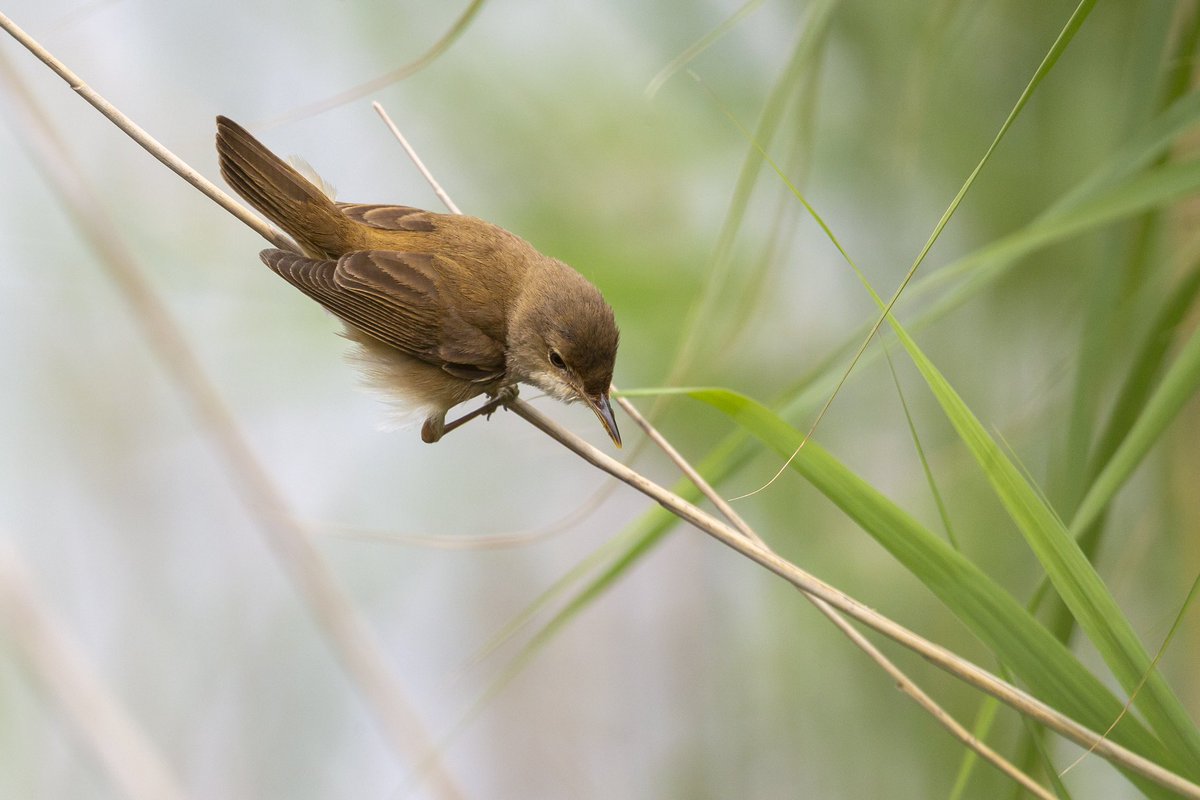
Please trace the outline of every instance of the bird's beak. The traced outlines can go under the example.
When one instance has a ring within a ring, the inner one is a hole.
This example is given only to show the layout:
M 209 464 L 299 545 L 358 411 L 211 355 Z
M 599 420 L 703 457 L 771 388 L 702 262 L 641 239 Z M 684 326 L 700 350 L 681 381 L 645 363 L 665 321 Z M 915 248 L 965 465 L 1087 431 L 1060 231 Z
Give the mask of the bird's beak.
M 596 415 L 617 448 L 621 448 L 622 444 L 621 438 L 611 406 L 608 394 L 605 393 L 595 397 L 585 395 L 586 402 Z

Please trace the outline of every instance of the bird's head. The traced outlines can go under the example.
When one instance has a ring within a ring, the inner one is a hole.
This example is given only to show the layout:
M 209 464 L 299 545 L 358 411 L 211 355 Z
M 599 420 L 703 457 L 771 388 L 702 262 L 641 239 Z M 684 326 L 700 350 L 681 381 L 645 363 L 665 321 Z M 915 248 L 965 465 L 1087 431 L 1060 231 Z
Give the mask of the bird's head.
M 593 285 L 565 264 L 547 259 L 548 267 L 531 271 L 509 325 L 508 372 L 518 380 L 532 384 L 564 403 L 583 402 L 593 411 L 614 443 L 620 448 L 621 440 L 610 402 L 610 392 L 619 336 L 612 309 Z

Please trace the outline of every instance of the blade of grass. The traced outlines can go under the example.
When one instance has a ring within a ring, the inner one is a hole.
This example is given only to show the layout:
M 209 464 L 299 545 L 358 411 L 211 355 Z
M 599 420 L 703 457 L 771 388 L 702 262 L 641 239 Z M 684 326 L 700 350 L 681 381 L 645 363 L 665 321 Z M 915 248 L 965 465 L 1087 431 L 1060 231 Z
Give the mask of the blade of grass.
M 1086 724 L 1096 723 L 1106 728 L 1120 712 L 1121 702 L 1041 625 L 1008 593 L 938 536 L 932 533 L 811 440 L 793 461 L 791 466 L 876 540 L 921 581 L 1036 694 Z M 777 453 L 791 452 L 804 434 L 759 403 L 728 389 L 707 388 L 626 390 L 628 397 L 666 392 L 686 395 L 716 408 Z M 1131 748 L 1148 747 L 1144 753 L 1152 758 L 1170 758 L 1161 745 L 1139 722 L 1122 733 Z M 1132 718 L 1124 719 L 1122 725 L 1132 723 Z
M 1200 786 L 1165 767 L 1095 732 L 1041 700 L 932 641 L 906 628 L 764 547 L 717 518 L 646 478 L 564 428 L 557 425 L 527 404 L 517 400 L 509 404 L 509 409 L 548 434 L 592 465 L 622 480 L 730 549 L 748 558 L 808 594 L 814 595 L 835 609 L 918 653 L 936 666 L 1029 715 L 1075 742 L 1081 743 L 1142 778 L 1138 784 L 1154 796 L 1163 796 L 1163 790 L 1169 790 L 1200 800 Z M 945 543 L 925 532 L 943 548 L 949 549 Z M 796 433 L 786 423 L 782 423 L 784 429 Z M 1050 641 L 1059 647 L 1063 646 L 1051 637 Z
M 1131 626 L 1066 527 L 986 432 L 958 395 L 916 345 L 872 290 L 874 297 L 960 435 L 966 443 L 1068 606 L 1126 690 L 1147 686 L 1138 705 L 1175 757 L 1193 771 L 1200 760 L 1200 732 L 1188 717 L 1179 700 L 1156 671 Z M 1114 466 L 1112 484 L 1123 482 L 1122 469 L 1137 461 L 1161 431 L 1154 429 L 1173 415 L 1194 390 L 1194 382 L 1200 379 L 1200 343 L 1185 349 L 1175 381 L 1164 381 L 1155 415 L 1138 431 L 1143 436 L 1127 438 L 1127 458 Z
M 1162 308 L 1156 314 L 1142 345 L 1138 350 L 1103 433 L 1099 437 L 1087 471 L 1088 481 L 1092 481 L 1116 450 L 1138 417 L 1154 384 L 1154 377 L 1161 369 L 1174 334 L 1200 290 L 1200 266 L 1194 266 L 1178 287 L 1170 292 Z M 1060 641 L 1069 642 L 1076 623 L 1070 611 L 1056 595 L 1050 595 L 1051 607 L 1048 613 L 1046 626 Z M 1073 524 L 1070 529 L 1077 538 L 1081 549 L 1090 561 L 1096 551 L 1106 511 L 1101 511 L 1094 521 L 1087 525 Z M 1034 614 L 1047 595 L 1048 578 L 1044 578 L 1027 607 Z
M 1081 0 L 988 147 L 934 227 L 929 237 L 890 299 L 882 306 L 880 315 L 873 323 L 812 423 L 807 435 L 768 482 L 738 499 L 751 496 L 769 487 L 788 467 L 790 462 L 815 432 L 869 345 L 912 279 L 978 176 L 1038 86 L 1064 52 L 1095 5 L 1095 0 Z M 766 151 L 767 144 L 750 133 L 699 76 L 688 72 L 708 93 L 724 116 L 731 122 L 763 160 L 770 166 L 817 223 L 830 241 L 865 285 L 865 278 L 829 226 Z
M 1122 386 L 1104 430 L 1098 439 L 1087 468 L 1087 485 L 1091 485 L 1121 444 L 1141 414 L 1155 385 L 1155 377 L 1162 369 L 1174 335 L 1200 291 L 1200 265 L 1196 265 L 1178 287 L 1170 291 L 1162 308 L 1157 312 Z M 1108 504 L 1093 516 L 1092 522 L 1073 521 L 1070 528 L 1085 555 L 1092 559 L 1097 549 Z M 1074 626 L 1074 619 L 1067 608 L 1055 600 L 1047 618 L 1047 626 L 1061 641 L 1068 641 Z M 1030 605 L 1031 611 L 1035 609 L 1043 595 L 1048 579 L 1044 578 Z
M 1180 283 L 1169 290 L 1162 307 L 1154 316 L 1154 321 L 1132 363 L 1129 374 L 1123 384 L 1104 430 L 1098 438 L 1090 460 L 1088 471 L 1091 476 L 1096 476 L 1115 453 L 1144 408 L 1155 384 L 1155 378 L 1162 369 L 1175 334 L 1200 294 L 1200 263 L 1196 263 Z
M 721 318 L 712 312 L 716 304 L 724 302 L 728 292 L 731 272 L 734 265 L 733 247 L 746 215 L 752 193 L 759 176 L 763 161 L 760 151 L 754 147 L 749 147 L 736 182 L 729 208 L 722 223 L 701 295 L 695 302 L 683 327 L 684 334 L 665 383 L 674 383 L 691 367 L 702 339 L 708 341 L 712 334 L 707 329 L 714 318 Z M 770 143 L 776 134 L 793 87 L 803 79 L 820 49 L 840 0 L 819 0 L 808 8 L 800 27 L 801 33 L 788 61 L 770 92 L 754 132 L 754 141 Z
M 1126 705 L 1126 713 L 1145 684 L 1155 673 L 1158 664 L 1180 628 L 1188 610 L 1193 604 L 1200 592 L 1200 575 L 1197 575 L 1167 634 L 1158 650 L 1155 654 L 1151 665 L 1152 669 L 1143 676 L 1142 682 L 1132 691 L 1130 700 Z M 1093 752 L 1089 750 L 1080 756 L 1061 773 L 1064 775 L 1080 763 Z
M 1071 531 L 1079 533 L 1095 521 L 1152 447 L 1161 439 L 1166 429 L 1186 403 L 1200 390 L 1200 328 L 1197 328 L 1184 346 L 1123 441 L 1091 486 L 1080 505 L 1071 523 Z
M 1074 510 L 1090 478 L 1088 459 L 1107 383 L 1119 362 L 1112 357 L 1130 326 L 1127 298 L 1151 281 L 1148 273 L 1158 260 L 1153 257 L 1161 238 L 1164 217 L 1153 208 L 1128 223 L 1104 234 L 1107 241 L 1100 243 L 1091 257 L 1095 266 L 1093 277 L 1082 286 L 1086 301 L 1076 360 L 1073 395 L 1066 423 L 1067 433 L 1054 483 L 1060 509 Z M 1138 30 L 1129 37 L 1134 55 L 1126 72 L 1129 98 L 1121 105 L 1126 115 L 1137 121 L 1150 117 L 1181 98 L 1188 91 L 1179 69 L 1163 72 L 1164 52 L 1175 62 L 1190 60 L 1198 28 L 1192 24 L 1171 52 L 1172 31 L 1178 26 L 1178 10 L 1167 4 L 1146 9 L 1139 16 Z M 1159 152 L 1154 162 L 1160 166 L 1168 160 L 1169 152 Z
M 1005 455 L 957 393 L 897 322 L 891 324 L 953 425 L 978 462 L 997 495 L 1079 623 L 1126 691 L 1132 691 L 1150 671 L 1137 704 L 1149 723 L 1189 775 L 1200 775 L 1200 733 L 1169 686 L 1156 671 L 1151 672 L 1151 660 L 1124 614 L 1063 523 Z M 1193 380 L 1200 377 L 1200 332 L 1190 348 L 1195 362 Z
M 811 436 L 838 392 L 903 293 L 980 173 L 1038 86 L 1053 67 L 1091 12 L 1096 0 L 1081 0 L 1051 48 L 1044 58 L 981 158 L 967 178 L 935 226 L 929 237 L 892 296 L 884 306 L 850 362 L 833 392 L 818 415 L 809 434 Z M 797 197 L 808 207 L 808 203 L 797 193 Z M 829 229 L 821 222 L 822 228 Z
M 367 96 L 415 74 L 430 65 L 452 46 L 467 28 L 484 5 L 485 0 L 472 0 L 465 10 L 457 17 L 450 27 L 429 49 L 412 61 L 367 81 L 331 96 L 299 106 L 274 117 L 251 126 L 260 130 L 280 126 L 303 118 L 316 115 Z
M 949 284 L 955 283 L 925 314 L 940 317 L 972 298 L 1016 265 L 1021 258 L 1040 249 L 1167 204 L 1200 190 L 1200 160 L 1190 162 L 1174 163 L 1150 170 L 1103 189 L 1065 210 L 1046 215 L 1007 236 L 998 239 L 941 269 L 913 287 L 910 299 L 915 300 Z
M 892 379 L 897 391 L 897 395 L 901 404 L 908 428 L 927 483 L 941 519 L 948 541 L 955 550 L 961 550 L 949 517 L 948 511 L 943 500 L 924 450 L 890 354 L 885 346 L 884 352 Z
M 1021 751 L 1022 771 L 1032 775 L 1035 767 L 1040 765 L 1057 797 L 1061 800 L 1070 800 L 1071 795 L 1061 781 L 1050 754 L 1044 746 L 1043 736 L 1046 729 L 1027 717 L 1021 716 L 1021 724 L 1027 733 L 1026 740 L 1030 746 L 1025 751 Z M 963 758 L 948 800 L 962 800 L 979 760 L 974 753 L 966 752 Z M 999 704 L 995 698 L 987 697 L 980 706 L 972 733 L 981 740 L 985 740 L 994 723 Z M 1014 787 L 1013 800 L 1021 800 L 1026 796 L 1019 787 Z M 1008 670 L 1001 667 L 1000 671 L 1006 680 L 1012 680 Z
M 968 750 L 963 753 L 962 760 L 953 785 L 948 796 L 948 800 L 961 800 L 968 786 L 975 767 L 979 761 L 977 754 Z M 979 708 L 972 731 L 973 735 L 980 740 L 986 740 L 995 721 L 1000 705 L 999 701 L 990 697 L 984 699 Z
M 663 85 L 673 76 L 717 41 L 732 30 L 740 21 L 754 12 L 762 5 L 763 0 L 748 0 L 736 11 L 715 28 L 688 47 L 671 61 L 653 77 L 643 92 L 647 100 L 653 100 Z
M 610 588 L 621 575 L 641 557 L 653 549 L 671 529 L 680 523 L 680 518 L 661 509 L 656 509 L 637 520 L 617 537 L 625 547 L 613 549 L 607 542 L 583 560 L 596 568 L 597 576 L 570 598 L 541 629 L 535 632 L 516 658 L 523 662 L 540 649 L 561 629 L 593 600 Z M 753 454 L 746 445 L 748 438 L 744 433 L 725 438 L 696 469 L 710 482 L 723 480 L 743 465 Z M 688 502 L 699 502 L 702 493 L 689 481 L 680 480 L 670 489 Z M 540 597 L 532 607 L 522 612 L 516 620 L 528 618 L 542 603 Z M 515 631 L 511 623 L 501 632 L 505 637 Z M 599 564 L 607 565 L 600 570 Z
M 1037 219 L 914 282 L 906 297 L 911 302 L 950 287 L 935 303 L 920 314 L 907 328 L 914 333 L 932 324 L 981 293 L 1020 264 L 1021 259 L 1041 249 L 1165 205 L 1200 190 L 1200 172 L 1195 163 L 1168 165 L 1142 175 L 1135 174 L 1180 135 L 1200 122 L 1200 91 L 1180 100 L 1089 177 L 1057 201 Z M 778 403 L 785 415 L 798 414 L 816 405 L 820 395 L 827 396 L 836 382 L 828 365 L 821 374 L 798 381 Z M 835 352 L 848 351 L 859 332 L 846 341 Z M 870 362 L 878 351 L 868 351 L 863 357 Z

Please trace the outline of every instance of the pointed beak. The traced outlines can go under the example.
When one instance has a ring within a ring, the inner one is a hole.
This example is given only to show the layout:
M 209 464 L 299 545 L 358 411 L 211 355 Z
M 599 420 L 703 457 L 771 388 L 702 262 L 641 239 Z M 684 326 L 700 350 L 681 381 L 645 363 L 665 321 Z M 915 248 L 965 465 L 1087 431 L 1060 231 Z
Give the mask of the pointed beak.
M 585 396 L 586 402 L 596 415 L 617 448 L 621 448 L 622 444 L 621 438 L 607 393 L 595 397 Z

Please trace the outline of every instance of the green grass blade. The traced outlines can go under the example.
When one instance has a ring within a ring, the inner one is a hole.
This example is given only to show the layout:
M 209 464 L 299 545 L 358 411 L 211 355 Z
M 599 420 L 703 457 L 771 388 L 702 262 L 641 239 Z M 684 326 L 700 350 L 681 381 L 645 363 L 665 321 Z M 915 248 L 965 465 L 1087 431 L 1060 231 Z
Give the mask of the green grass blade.
M 1132 362 L 1132 366 L 1123 384 L 1104 430 L 1098 438 L 1089 465 L 1089 475 L 1094 478 L 1112 457 L 1140 415 L 1147 402 L 1156 378 L 1163 366 L 1170 346 L 1180 325 L 1184 322 L 1188 311 L 1200 295 L 1200 265 L 1194 265 L 1190 273 L 1171 289 L 1161 308 L 1154 314 L 1154 322 Z
M 734 244 L 746 218 L 754 188 L 760 176 L 763 159 L 759 148 L 750 146 L 741 166 L 729 207 L 722 223 L 701 295 L 696 299 L 685 323 L 682 338 L 666 383 L 674 383 L 691 368 L 702 342 L 712 341 L 712 322 L 724 318 L 713 310 L 725 303 L 729 295 L 735 263 Z M 752 141 L 769 143 L 773 140 L 784 118 L 784 113 L 793 90 L 815 66 L 816 57 L 821 51 L 839 0 L 819 0 L 806 11 L 802 25 L 802 33 L 779 77 L 771 89 L 755 129 Z
M 912 331 L 922 330 L 976 296 L 1018 265 L 1023 258 L 1042 248 L 1164 206 L 1185 195 L 1200 191 L 1200 174 L 1193 165 L 1168 165 L 1141 176 L 1136 174 L 1162 154 L 1182 134 L 1200 123 L 1200 90 L 1180 99 L 1126 143 L 1092 174 L 1056 202 L 1036 220 L 915 281 L 905 297 L 910 302 L 950 287 L 949 291 L 907 327 Z M 841 356 L 827 358 L 820 373 L 797 383 L 779 403 L 787 416 L 813 407 L 832 390 L 837 378 L 832 376 L 841 362 Z M 866 324 L 836 351 L 848 354 L 869 328 Z M 870 362 L 880 351 L 868 351 L 863 357 Z
M 754 12 L 762 5 L 763 0 L 748 0 L 740 8 L 711 31 L 692 44 L 672 60 L 652 78 L 644 91 L 645 98 L 651 101 L 666 82 L 717 41 L 732 30 L 740 21 Z
M 1078 206 L 1089 198 L 1113 187 L 1146 168 L 1168 151 L 1173 142 L 1200 121 L 1200 91 L 1194 91 L 1176 100 L 1110 156 L 1088 177 L 1062 196 L 1043 213 L 1043 218 L 1055 216 Z
M 610 555 L 608 543 L 598 549 L 605 552 L 604 568 L 595 567 L 596 575 L 573 594 L 531 638 L 514 658 L 514 663 L 525 663 L 574 617 L 608 589 L 639 559 L 653 549 L 680 521 L 678 517 L 660 508 L 654 508 L 629 526 L 620 536 L 623 546 Z M 710 482 L 721 482 L 746 463 L 754 453 L 746 446 L 748 437 L 742 432 L 725 438 L 696 468 Z M 670 490 L 690 502 L 700 502 L 701 492 L 687 480 L 680 480 Z M 584 560 L 591 566 L 597 554 L 593 553 Z M 533 612 L 530 608 L 516 619 L 523 620 Z M 574 570 L 580 578 L 587 573 Z M 538 609 L 543 605 L 540 599 L 535 602 Z
M 1155 443 L 1159 441 L 1167 427 L 1186 403 L 1200 390 L 1200 329 L 1196 329 L 1185 345 L 1125 438 L 1092 485 L 1081 503 L 1071 524 L 1071 530 L 1077 533 L 1085 529 L 1098 517 Z
M 982 468 L 990 483 L 1047 573 L 1055 587 L 1122 686 L 1131 693 L 1150 671 L 1136 705 L 1179 763 L 1186 766 L 1188 776 L 1200 776 L 1200 732 L 1188 716 L 1181 703 L 1157 671 L 1151 672 L 1151 660 L 1124 614 L 1063 523 L 1006 456 L 955 391 L 901 327 L 893 321 L 893 327 L 953 425 Z M 1200 333 L 1194 346 L 1196 360 L 1200 360 Z
M 954 286 L 927 315 L 939 317 L 976 295 L 992 282 L 1015 267 L 1024 256 L 1077 235 L 1160 208 L 1181 197 L 1196 192 L 1200 187 L 1194 164 L 1167 164 L 1139 175 L 1149 165 L 1162 156 L 1177 138 L 1200 123 L 1200 90 L 1179 99 L 1120 148 L 1089 176 L 1047 208 L 1036 220 L 918 280 L 908 293 L 908 300 L 913 301 L 942 289 L 949 284 Z
M 980 761 L 977 751 L 965 749 L 962 756 L 962 760 L 953 785 L 948 796 L 948 800 L 959 800 L 963 798 L 975 769 L 979 765 Z M 1001 703 L 994 698 L 988 697 L 983 700 L 977 713 L 971 732 L 979 741 L 986 741 L 994 722 Z
M 606 541 L 578 562 L 543 591 L 516 616 L 511 619 L 479 649 L 470 660 L 472 664 L 484 660 L 523 629 L 575 585 L 610 561 L 629 551 L 632 537 L 629 531 Z
M 896 300 L 916 271 L 965 197 L 970 188 L 1039 85 L 1057 62 L 1080 28 L 1095 5 L 1095 0 L 1081 0 L 1061 32 L 1016 102 L 990 144 L 938 222 L 877 324 L 877 329 Z
M 1064 52 L 1095 5 L 1095 0 L 1081 0 L 1056 40 L 1024 89 L 990 144 L 949 204 L 898 286 L 871 327 L 813 425 L 814 430 L 882 325 L 895 306 L 981 172 L 1037 88 Z M 863 280 L 862 274 L 827 225 L 799 192 L 794 189 L 776 164 L 770 161 L 775 170 L 787 182 L 797 198 L 812 215 L 847 262 Z M 758 142 L 752 140 L 751 144 L 767 155 Z
M 367 81 L 317 101 L 304 104 L 273 118 L 260 122 L 253 126 L 256 130 L 284 125 L 304 118 L 313 116 L 349 103 L 384 89 L 413 75 L 431 65 L 456 42 L 470 25 L 484 4 L 485 0 L 473 0 L 468 6 L 454 21 L 449 29 L 428 49 L 414 60 Z
M 1200 291 L 1200 267 L 1194 267 L 1191 273 L 1174 288 L 1156 313 L 1119 392 L 1108 421 L 1097 440 L 1086 470 L 1085 486 L 1090 486 L 1115 453 L 1141 415 L 1154 388 L 1157 375 L 1162 371 L 1170 345 Z M 1080 519 L 1068 526 L 1086 556 L 1092 558 L 1100 541 L 1105 511 L 1094 513 L 1089 510 L 1088 515 L 1091 521 Z M 1068 641 L 1075 624 L 1068 608 L 1055 601 L 1046 619 L 1048 628 L 1063 641 Z
M 1014 266 L 1019 259 L 1042 248 L 1065 241 L 1073 237 L 1163 206 L 1200 190 L 1200 160 L 1190 162 L 1170 163 L 1134 176 L 1095 194 L 1068 209 L 1044 216 L 1024 227 L 950 264 L 914 285 L 909 300 L 931 293 L 952 283 L 957 284 L 940 299 L 931 312 L 941 316 L 965 302 Z
M 921 442 L 920 438 L 892 360 L 886 347 L 884 351 L 886 357 L 890 373 L 897 392 L 910 434 L 927 483 L 936 506 L 946 534 L 947 540 L 956 551 L 961 549 L 953 528 L 948 511 Z
M 795 456 L 790 466 L 830 499 L 919 579 L 1038 696 L 1092 728 L 1104 731 L 1120 713 L 1123 704 L 1012 597 L 982 571 L 811 440 Z M 624 391 L 627 396 L 667 393 L 684 394 L 716 408 L 783 457 L 793 454 L 804 434 L 761 404 L 735 392 L 718 388 L 683 389 Z M 1127 715 L 1112 733 L 1113 739 L 1167 766 L 1173 762 L 1170 755 L 1139 721 Z

